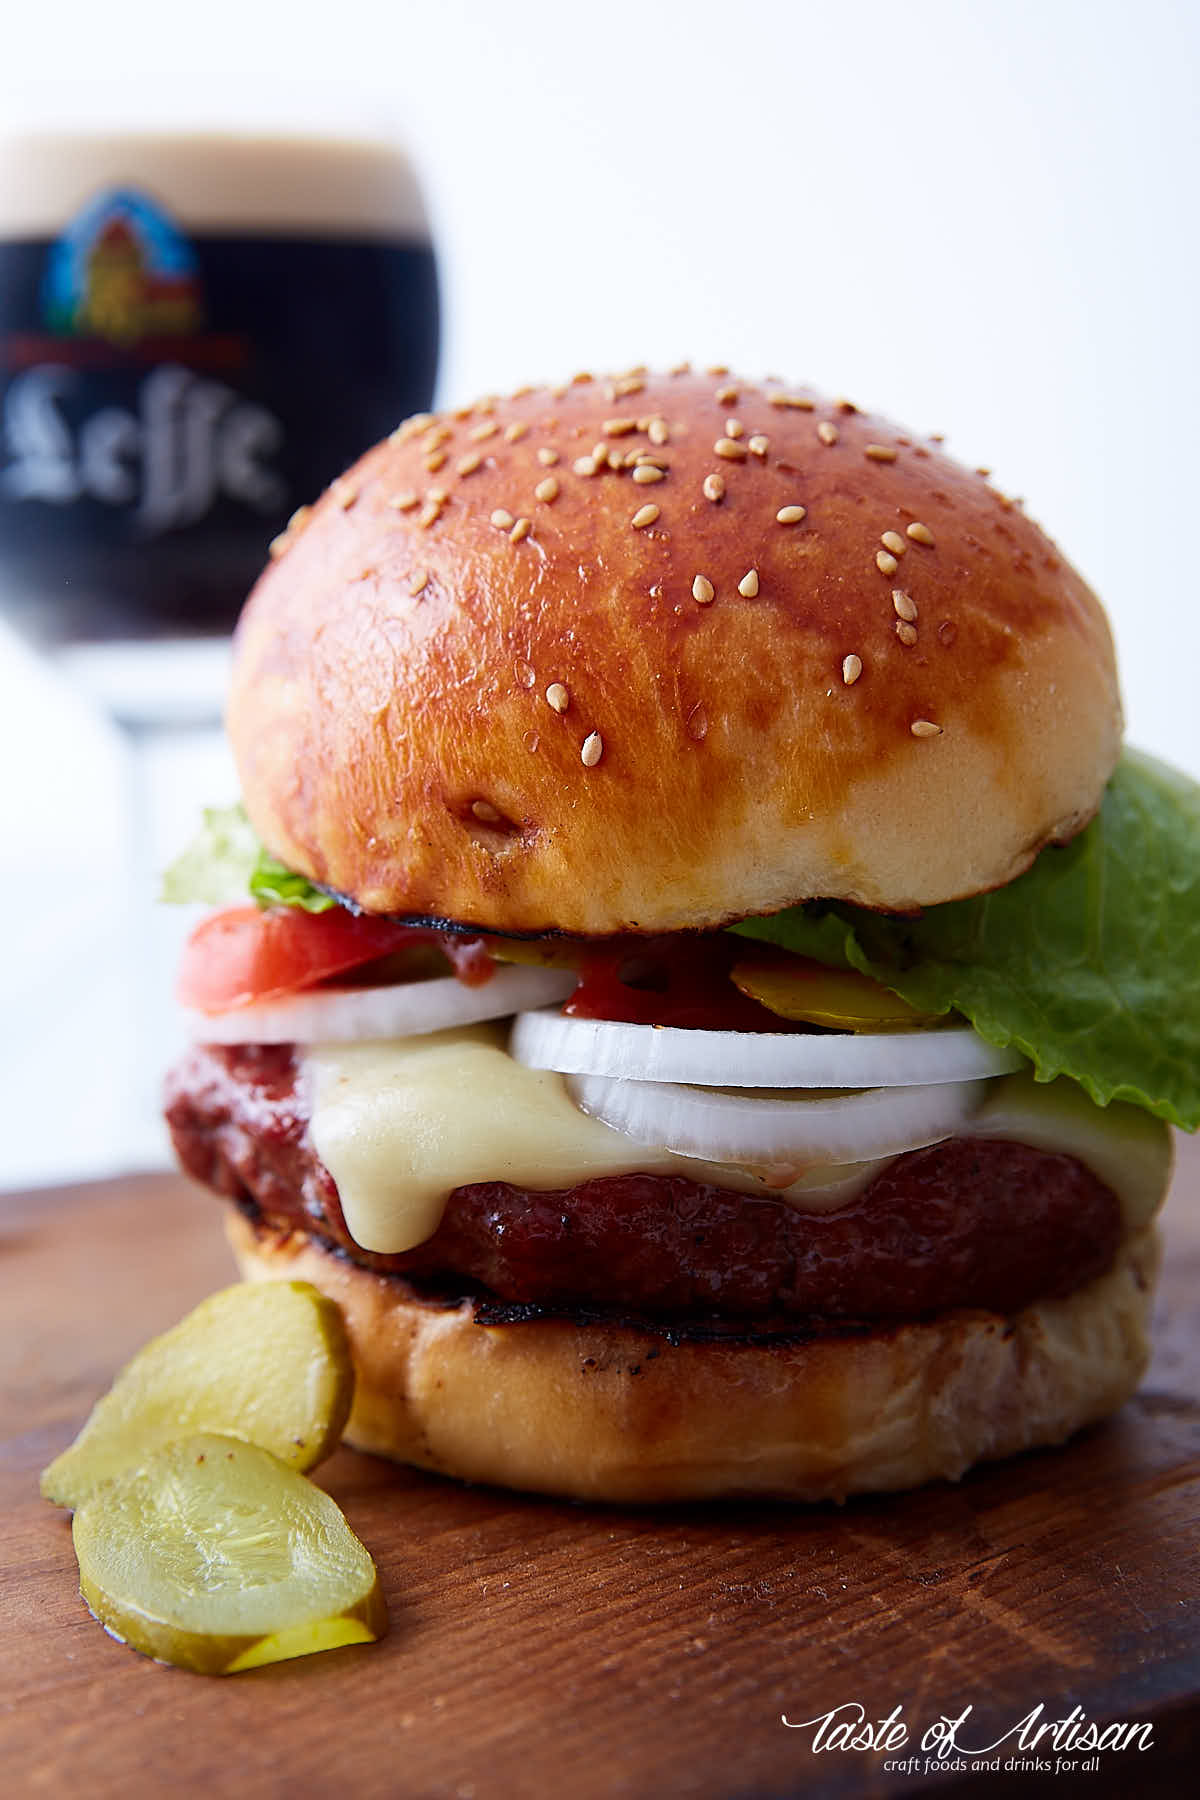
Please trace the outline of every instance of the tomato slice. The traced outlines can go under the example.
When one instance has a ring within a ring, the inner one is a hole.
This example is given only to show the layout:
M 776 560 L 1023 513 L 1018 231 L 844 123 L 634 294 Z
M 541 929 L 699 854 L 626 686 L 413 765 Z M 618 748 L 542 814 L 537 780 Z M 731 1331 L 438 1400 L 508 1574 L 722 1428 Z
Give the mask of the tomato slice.
M 284 906 L 263 910 L 247 904 L 223 909 L 202 920 L 185 943 L 177 983 L 180 1004 L 212 1015 L 302 989 L 394 951 L 432 933 L 384 919 L 352 914 L 340 906 L 318 914 Z

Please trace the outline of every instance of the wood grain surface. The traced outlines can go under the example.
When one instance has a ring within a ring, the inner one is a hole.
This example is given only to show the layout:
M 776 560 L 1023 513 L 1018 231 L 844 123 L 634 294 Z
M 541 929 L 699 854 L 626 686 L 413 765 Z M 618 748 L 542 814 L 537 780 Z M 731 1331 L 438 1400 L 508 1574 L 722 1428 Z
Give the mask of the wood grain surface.
M 380 1564 L 392 1625 L 386 1640 L 216 1681 L 157 1666 L 106 1638 L 79 1600 L 68 1518 L 37 1498 L 37 1477 L 132 1351 L 232 1274 L 214 1201 L 171 1177 L 148 1177 L 0 1199 L 0 1596 L 0 1770 L 3 1796 L 236 1795 L 242 1800 L 423 1796 L 462 1800 L 675 1796 L 719 1800 L 973 1792 L 1191 1793 L 1200 1738 L 1200 1404 L 1200 1143 L 1185 1141 L 1167 1217 L 1168 1259 L 1157 1316 L 1155 1361 L 1138 1395 L 1115 1420 L 1061 1450 L 1036 1454 L 907 1496 L 812 1509 L 741 1505 L 648 1511 L 585 1508 L 457 1485 L 342 1451 L 319 1472 Z M 1023 1749 L 1014 1731 L 991 1756 L 998 1770 L 926 1774 L 920 1738 L 932 1724 L 972 1708 L 959 1739 L 975 1749 L 1016 1728 L 1041 1703 L 1051 1721 L 1079 1706 L 1091 1721 L 1151 1721 L 1153 1747 L 1082 1757 L 1064 1777 L 1031 1766 L 1054 1748 Z M 857 1700 L 875 1720 L 901 1707 L 917 1769 L 899 1774 L 872 1751 L 814 1751 L 813 1731 L 787 1727 Z

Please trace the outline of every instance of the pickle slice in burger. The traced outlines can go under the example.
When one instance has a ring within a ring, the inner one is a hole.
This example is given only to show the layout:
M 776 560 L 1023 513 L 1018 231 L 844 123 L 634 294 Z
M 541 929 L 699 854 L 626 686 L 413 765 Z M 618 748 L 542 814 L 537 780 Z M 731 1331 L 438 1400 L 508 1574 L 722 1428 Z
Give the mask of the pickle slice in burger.
M 205 1674 L 228 1674 L 307 1654 L 377 1639 L 387 1627 L 386 1609 L 375 1565 L 331 1497 L 266 1450 L 227 1436 L 200 1433 L 161 1447 L 96 1489 L 74 1514 L 73 1533 L 84 1601 L 109 1632 L 150 1657 Z
M 881 1031 L 934 1026 L 940 1022 L 936 1016 L 924 1013 L 879 983 L 855 971 L 835 969 L 799 958 L 786 960 L 742 959 L 731 969 L 731 981 L 743 993 L 782 1018 L 845 1031 Z
M 97 1404 L 74 1442 L 42 1473 L 42 1496 L 68 1508 L 80 1506 L 99 1484 L 160 1445 L 200 1431 L 218 1431 L 259 1444 L 296 1470 L 310 1469 L 331 1453 L 340 1439 L 353 1396 L 353 1369 L 339 1307 L 307 1283 L 236 1284 L 209 1297 L 179 1324 L 144 1347 L 119 1374 L 112 1388 Z

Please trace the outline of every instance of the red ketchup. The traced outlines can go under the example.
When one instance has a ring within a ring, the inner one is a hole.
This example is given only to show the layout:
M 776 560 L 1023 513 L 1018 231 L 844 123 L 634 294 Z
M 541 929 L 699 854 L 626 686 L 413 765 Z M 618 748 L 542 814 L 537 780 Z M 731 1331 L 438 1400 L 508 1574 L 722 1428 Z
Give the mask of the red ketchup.
M 746 944 L 723 933 L 681 933 L 643 939 L 624 938 L 583 952 L 579 984 L 562 1010 L 572 1017 L 689 1028 L 749 1032 L 812 1031 L 812 1026 L 784 1019 L 742 993 L 730 980 L 730 969 L 746 955 Z

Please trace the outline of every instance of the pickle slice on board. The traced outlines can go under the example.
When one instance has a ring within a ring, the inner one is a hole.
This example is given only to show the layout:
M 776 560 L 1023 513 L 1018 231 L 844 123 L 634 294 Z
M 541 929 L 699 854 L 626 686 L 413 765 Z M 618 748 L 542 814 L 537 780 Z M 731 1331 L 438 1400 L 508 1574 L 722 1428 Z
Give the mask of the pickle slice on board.
M 230 1674 L 265 1664 L 379 1638 L 387 1628 L 387 1613 L 375 1565 L 330 1496 L 264 1449 L 231 1437 L 202 1433 L 161 1447 L 97 1488 L 75 1513 L 73 1528 L 82 1597 L 105 1630 L 150 1657 L 201 1673 Z
M 792 967 L 773 961 L 740 960 L 731 970 L 731 981 L 742 992 L 782 1018 L 847 1031 L 880 1031 L 931 1026 L 944 1022 L 937 1016 L 921 1013 L 896 994 L 858 971 L 835 969 L 794 957 Z
M 59 1506 L 79 1507 L 96 1486 L 160 1445 L 200 1431 L 220 1432 L 264 1446 L 296 1470 L 310 1469 L 331 1453 L 340 1439 L 353 1397 L 353 1370 L 340 1309 L 309 1284 L 300 1282 L 240 1283 L 213 1294 L 175 1327 L 146 1345 L 122 1370 L 110 1391 L 98 1402 L 74 1442 L 42 1474 L 41 1493 Z

